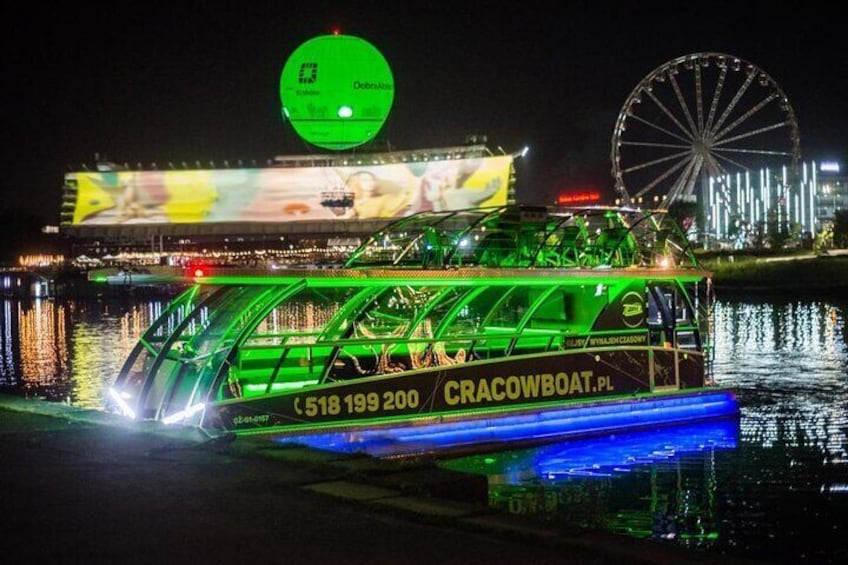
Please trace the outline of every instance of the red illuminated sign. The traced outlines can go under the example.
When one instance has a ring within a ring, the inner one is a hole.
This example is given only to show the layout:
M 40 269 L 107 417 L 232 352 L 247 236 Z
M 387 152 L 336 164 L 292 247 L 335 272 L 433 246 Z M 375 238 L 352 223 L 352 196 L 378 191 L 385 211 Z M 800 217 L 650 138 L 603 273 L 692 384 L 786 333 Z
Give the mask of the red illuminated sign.
M 557 204 L 561 205 L 565 205 L 578 203 L 597 202 L 600 200 L 600 193 L 596 191 L 585 191 L 583 192 L 577 192 L 562 194 L 559 195 L 557 199 Z

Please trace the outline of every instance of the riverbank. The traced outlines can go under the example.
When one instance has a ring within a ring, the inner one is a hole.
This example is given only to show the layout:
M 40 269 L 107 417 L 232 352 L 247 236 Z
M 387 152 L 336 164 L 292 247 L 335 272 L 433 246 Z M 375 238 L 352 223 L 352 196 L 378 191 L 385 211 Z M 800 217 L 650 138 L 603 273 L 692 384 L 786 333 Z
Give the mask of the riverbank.
M 179 561 L 244 562 L 255 560 L 294 563 L 342 562 L 347 563 L 621 563 L 738 562 L 726 556 L 686 550 L 656 542 L 579 529 L 543 525 L 488 509 L 485 478 L 440 469 L 427 459 L 383 461 L 361 456 L 349 456 L 231 436 L 211 438 L 193 429 L 167 427 L 154 422 L 134 423 L 113 415 L 56 404 L 0 395 L 0 476 L 4 489 L 0 526 L 6 535 L 3 563 L 74 562 L 170 563 Z
M 848 248 L 821 253 L 806 252 L 755 254 L 740 252 L 696 255 L 702 266 L 712 273 L 712 279 L 716 289 L 722 292 L 743 293 L 767 293 L 840 294 L 848 292 Z M 170 299 L 186 288 L 186 284 L 173 283 L 168 276 L 174 274 L 170 268 L 153 268 L 146 270 L 148 274 L 126 273 L 117 269 L 99 271 L 95 273 L 70 269 L 54 272 L 31 272 L 45 281 L 44 290 L 35 295 L 29 292 L 29 284 L 14 284 L 15 289 L 23 288 L 23 297 L 92 298 L 121 298 L 129 296 L 145 296 Z
M 843 296 L 848 290 L 848 250 L 839 250 L 824 254 L 805 253 L 795 254 L 758 256 L 739 254 L 726 254 L 701 258 L 702 265 L 712 273 L 713 282 L 718 292 L 778 293 L 829 294 Z

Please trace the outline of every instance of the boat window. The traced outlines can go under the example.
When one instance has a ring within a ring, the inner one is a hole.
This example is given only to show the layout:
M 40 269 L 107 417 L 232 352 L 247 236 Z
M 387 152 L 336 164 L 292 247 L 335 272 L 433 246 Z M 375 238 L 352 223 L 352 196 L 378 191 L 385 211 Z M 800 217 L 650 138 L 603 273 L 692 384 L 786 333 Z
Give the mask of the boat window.
M 494 309 L 485 323 L 486 329 L 491 328 L 500 328 L 514 330 L 517 328 L 524 315 L 530 307 L 533 301 L 544 288 L 539 288 L 517 287 Z
M 660 327 L 669 325 L 674 326 L 671 322 L 671 312 L 674 311 L 675 305 L 674 294 L 672 290 L 658 286 L 649 287 L 648 298 L 648 317 L 647 321 L 649 326 L 655 326 Z
M 247 345 L 254 346 L 279 344 L 284 340 L 288 343 L 298 343 L 313 342 L 331 321 L 337 312 L 353 298 L 356 289 L 348 288 L 305 288 L 280 303 L 261 321 L 247 341 Z
M 364 339 L 402 337 L 412 330 L 412 325 L 424 311 L 433 299 L 441 291 L 441 287 L 425 287 L 399 286 L 390 289 L 378 297 L 355 321 L 351 335 L 353 339 Z
M 329 371 L 329 380 L 336 381 L 395 373 L 401 371 L 416 370 L 464 363 L 472 359 L 472 340 L 416 340 L 409 342 L 397 340 L 386 340 L 346 345 L 340 348 L 339 353 Z
M 687 298 L 686 294 L 691 297 L 692 295 L 687 287 L 684 287 L 682 291 L 680 289 L 676 289 L 675 307 L 675 315 L 677 326 L 686 325 L 694 324 L 695 318 L 690 302 Z
M 431 338 L 445 320 L 460 313 L 464 309 L 462 301 L 467 300 L 472 293 L 474 289 L 464 288 L 450 288 L 445 291 L 441 292 L 438 298 L 433 299 L 434 304 L 421 312 L 409 334 L 413 338 Z M 455 312 L 458 307 L 460 312 Z
M 688 282 L 682 284 L 681 301 L 685 301 L 687 306 L 690 318 L 687 321 L 693 325 L 709 317 L 708 311 L 708 306 L 709 302 L 705 294 L 707 288 L 707 284 L 703 282 Z
M 516 243 L 512 235 L 506 233 L 493 231 L 486 235 L 476 248 L 474 258 L 479 265 L 490 267 L 510 267 L 516 265 L 517 259 Z
M 498 328 L 494 328 L 486 333 L 485 337 L 473 341 L 471 345 L 470 351 L 472 359 L 494 359 L 506 356 L 513 339 L 512 333 Z
M 477 294 L 465 305 L 456 312 L 453 319 L 445 319 L 439 324 L 446 324 L 443 330 L 438 330 L 445 336 L 477 335 L 483 333 L 482 326 L 492 312 L 511 291 L 511 287 L 490 287 Z
M 666 284 L 652 286 L 658 294 L 654 295 L 652 292 L 649 298 L 649 324 L 660 325 L 664 322 L 661 316 L 663 310 L 659 307 L 660 301 L 656 296 L 662 296 L 662 302 L 667 310 L 669 315 L 669 321 L 666 325 L 679 326 L 693 325 L 696 319 L 690 300 L 687 297 L 686 293 L 691 291 L 694 295 L 695 289 L 691 284 L 687 287 L 680 288 Z M 674 325 L 670 323 L 672 313 L 674 318 Z
M 529 321 L 527 327 L 531 329 L 563 331 L 570 328 L 567 324 L 574 325 L 567 315 L 568 306 L 566 293 L 561 287 L 545 298 L 543 302 L 537 307 Z M 570 296 L 572 302 L 574 297 Z
M 699 346 L 696 332 L 692 331 L 679 331 L 677 334 L 677 346 L 684 349 L 690 349 L 695 350 L 699 349 Z
M 669 346 L 674 343 L 674 336 L 675 320 L 674 316 L 675 308 L 675 290 L 667 284 L 653 284 L 649 283 L 647 296 L 648 308 L 648 325 L 651 345 L 660 345 Z

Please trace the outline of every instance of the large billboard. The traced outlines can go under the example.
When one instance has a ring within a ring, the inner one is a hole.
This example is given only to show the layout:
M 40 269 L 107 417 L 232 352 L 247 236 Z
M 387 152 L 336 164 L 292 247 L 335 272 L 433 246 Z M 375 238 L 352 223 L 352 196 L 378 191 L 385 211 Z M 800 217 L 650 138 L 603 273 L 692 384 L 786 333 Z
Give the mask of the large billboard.
M 512 156 L 491 157 L 365 166 L 333 167 L 279 167 L 248 169 L 91 172 L 71 172 L 68 178 L 75 178 L 78 189 L 73 214 L 72 225 L 249 222 L 284 222 L 302 220 L 397 218 L 423 211 L 445 211 L 506 204 Z

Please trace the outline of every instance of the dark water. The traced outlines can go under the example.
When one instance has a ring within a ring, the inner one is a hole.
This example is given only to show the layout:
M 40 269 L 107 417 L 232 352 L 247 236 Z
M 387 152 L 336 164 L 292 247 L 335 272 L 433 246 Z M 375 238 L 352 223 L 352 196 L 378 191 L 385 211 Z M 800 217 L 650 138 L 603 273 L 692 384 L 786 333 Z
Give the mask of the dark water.
M 161 312 L 168 300 L 128 299 L 119 300 L 40 300 L 22 301 L 5 299 L 1 301 L 0 325 L 0 391 L 62 402 L 81 407 L 100 409 L 104 406 L 106 392 L 141 333 Z
M 742 407 L 742 419 L 552 444 L 541 447 L 474 455 L 440 462 L 446 467 L 488 476 L 490 505 L 547 522 L 562 522 L 655 539 L 701 551 L 721 552 L 772 562 L 837 563 L 848 559 L 848 299 L 730 299 L 716 304 L 714 374 L 718 383 L 735 387 Z M 93 408 L 102 408 L 106 390 L 137 337 L 165 306 L 164 300 L 130 299 L 118 301 L 3 301 L 0 316 L 0 390 Z
M 545 522 L 565 522 L 641 537 L 660 539 L 689 548 L 721 552 L 776 563 L 848 563 L 848 344 L 848 300 L 732 300 L 718 303 L 715 320 L 715 380 L 736 388 L 743 413 L 739 422 L 718 422 L 546 446 L 541 448 L 472 456 L 444 462 L 445 467 L 488 475 L 490 504 L 515 513 L 533 516 Z

